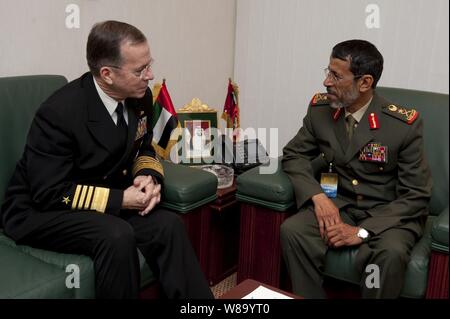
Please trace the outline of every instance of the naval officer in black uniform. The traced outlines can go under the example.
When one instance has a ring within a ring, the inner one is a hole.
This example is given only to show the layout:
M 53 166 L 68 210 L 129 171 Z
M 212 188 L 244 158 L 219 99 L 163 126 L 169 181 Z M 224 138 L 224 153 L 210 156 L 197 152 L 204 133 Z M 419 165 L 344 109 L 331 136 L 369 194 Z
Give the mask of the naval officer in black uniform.
M 128 24 L 115 21 L 106 21 L 95 25 L 89 35 L 87 45 L 87 61 L 91 71 L 63 87 L 46 100 L 39 109 L 32 123 L 24 151 L 7 190 L 2 211 L 2 219 L 5 232 L 19 243 L 59 252 L 88 255 L 94 260 L 97 298 L 137 298 L 139 289 L 140 275 L 137 248 L 141 251 L 169 298 L 211 298 L 212 294 L 201 271 L 181 220 L 175 214 L 157 207 L 164 178 L 163 168 L 151 146 L 152 136 L 151 122 L 152 96 L 147 84 L 153 77 L 151 66 L 153 60 L 146 37 L 136 28 Z

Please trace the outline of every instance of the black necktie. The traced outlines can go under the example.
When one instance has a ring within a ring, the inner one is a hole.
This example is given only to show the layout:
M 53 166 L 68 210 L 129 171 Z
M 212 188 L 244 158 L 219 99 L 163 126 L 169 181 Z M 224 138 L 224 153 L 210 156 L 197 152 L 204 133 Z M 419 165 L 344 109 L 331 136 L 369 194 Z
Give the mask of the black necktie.
M 125 148 L 126 147 L 128 131 L 127 125 L 124 116 L 123 111 L 124 105 L 120 102 L 117 107 L 116 109 L 117 119 L 117 130 L 119 138 L 120 144 L 121 146 Z

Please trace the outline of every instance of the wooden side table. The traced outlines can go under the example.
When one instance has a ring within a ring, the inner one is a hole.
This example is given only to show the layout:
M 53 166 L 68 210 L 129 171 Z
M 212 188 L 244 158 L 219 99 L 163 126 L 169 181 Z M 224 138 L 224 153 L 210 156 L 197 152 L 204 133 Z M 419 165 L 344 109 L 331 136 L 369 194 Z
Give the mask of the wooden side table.
M 203 272 L 206 274 L 208 267 L 208 247 L 203 244 L 208 241 L 209 233 L 209 220 L 210 210 L 208 204 L 184 213 L 179 214 L 185 224 L 186 230 L 192 246 L 197 256 L 200 265 Z
M 208 252 L 208 267 L 206 272 L 206 276 L 210 285 L 214 285 L 236 271 L 238 258 L 239 246 L 239 231 L 240 217 L 239 205 L 235 197 L 236 191 L 235 181 L 232 186 L 224 189 L 218 189 L 217 193 L 218 197 L 214 202 L 209 205 L 209 217 L 208 215 L 209 233 L 208 240 L 204 242 L 205 248 Z
M 208 281 L 209 285 L 214 285 L 236 271 L 239 249 L 239 229 L 240 217 L 239 205 L 235 197 L 236 189 L 235 183 L 226 189 L 217 189 L 217 199 L 213 202 L 180 215 L 186 227 L 189 238 L 196 253 L 201 267 Z
M 290 281 L 287 274 L 287 270 L 282 259 L 282 254 L 280 240 L 280 227 L 284 220 L 290 216 L 294 211 L 289 210 L 285 212 L 281 212 L 255 205 L 246 203 L 240 203 L 241 217 L 239 258 L 237 276 L 237 282 L 239 283 L 249 278 L 277 288 L 281 287 L 286 289 L 290 289 Z

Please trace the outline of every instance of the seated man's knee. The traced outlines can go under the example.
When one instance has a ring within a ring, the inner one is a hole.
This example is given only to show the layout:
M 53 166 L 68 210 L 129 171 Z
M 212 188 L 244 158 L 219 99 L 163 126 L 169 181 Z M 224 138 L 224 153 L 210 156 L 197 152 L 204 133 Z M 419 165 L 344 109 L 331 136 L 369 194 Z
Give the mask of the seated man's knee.
M 386 247 L 381 250 L 379 254 L 380 257 L 384 260 L 394 263 L 407 263 L 409 260 L 409 256 L 408 252 L 404 248 L 397 245 L 393 245 L 390 247 Z
M 181 218 L 175 213 L 166 210 L 162 210 L 158 212 L 159 216 L 158 223 L 163 231 L 170 232 L 175 232 L 184 231 L 185 227 L 183 222 Z
M 280 232 L 281 238 L 285 238 L 286 239 L 290 237 L 295 230 L 295 229 L 289 219 L 287 219 L 281 224 L 280 228 Z
M 118 248 L 120 247 L 129 248 L 135 246 L 135 236 L 134 231 L 131 225 L 125 221 L 120 219 L 117 219 L 104 226 L 99 234 L 99 240 L 105 245 Z
M 303 230 L 303 226 L 301 222 L 300 224 L 297 219 L 291 218 L 287 218 L 282 224 L 280 228 L 280 235 L 282 240 L 289 240 L 293 238 L 295 238 L 302 234 Z

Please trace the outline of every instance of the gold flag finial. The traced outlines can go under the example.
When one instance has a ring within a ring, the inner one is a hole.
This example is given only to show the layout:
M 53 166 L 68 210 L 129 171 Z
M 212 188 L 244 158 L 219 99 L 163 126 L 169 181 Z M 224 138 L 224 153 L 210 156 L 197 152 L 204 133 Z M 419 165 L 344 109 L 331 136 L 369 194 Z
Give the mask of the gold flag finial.
M 193 98 L 191 102 L 187 104 L 182 108 L 177 111 L 180 113 L 190 113 L 209 112 L 215 112 L 217 111 L 211 108 L 207 105 L 202 103 L 202 101 L 198 98 Z

